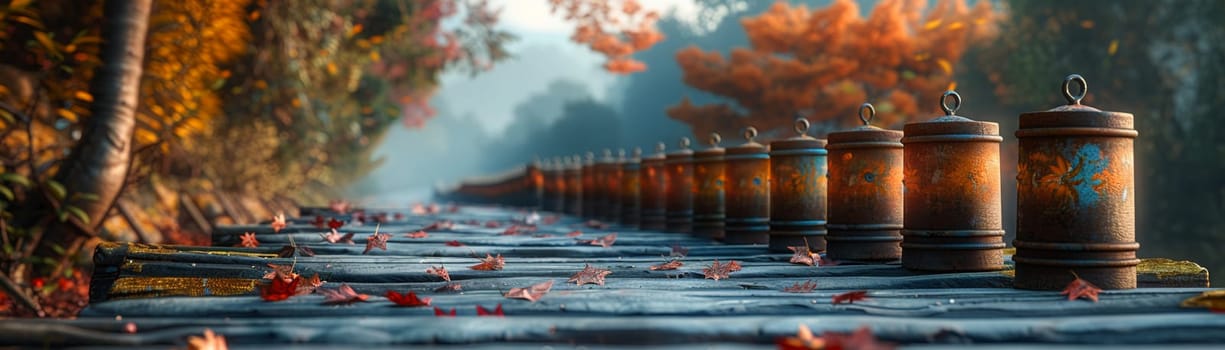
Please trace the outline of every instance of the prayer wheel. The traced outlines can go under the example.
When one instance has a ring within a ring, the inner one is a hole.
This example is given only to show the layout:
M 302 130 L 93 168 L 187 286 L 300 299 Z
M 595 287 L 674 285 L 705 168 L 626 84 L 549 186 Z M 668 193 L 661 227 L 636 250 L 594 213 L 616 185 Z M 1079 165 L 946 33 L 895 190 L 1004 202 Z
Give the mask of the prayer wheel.
M 597 206 L 596 202 L 600 199 L 600 189 L 595 185 L 596 181 L 595 156 L 593 152 L 587 152 L 582 167 L 582 186 L 583 190 L 582 203 L 582 218 L 587 219 L 594 219 Z
M 582 212 L 582 178 L 582 161 L 580 156 L 576 155 L 571 157 L 566 158 L 564 173 L 564 190 L 565 212 L 570 215 L 581 216 Z
M 976 121 L 954 114 L 963 101 L 955 91 L 947 91 L 941 97 L 941 107 L 945 115 L 926 122 L 907 123 L 904 127 L 904 136 L 901 141 L 904 146 L 904 217 L 902 265 L 912 270 L 949 272 L 999 270 L 1003 268 L 1003 240 L 1000 179 L 1000 145 L 1002 141 L 996 123 Z M 947 103 L 951 96 L 953 105 Z
M 860 106 L 859 117 L 864 125 L 845 131 L 830 133 L 828 137 L 829 165 L 827 258 L 837 261 L 897 261 L 902 255 L 901 247 L 903 222 L 903 146 L 900 141 L 904 135 L 901 131 L 881 129 L 870 125 L 876 109 L 870 104 L 866 103 Z
M 688 233 L 692 232 L 693 214 L 693 189 L 694 185 L 693 166 L 693 152 L 690 148 L 690 141 L 686 136 L 680 139 L 680 149 L 666 154 L 665 164 L 668 180 L 665 192 L 667 197 L 666 210 L 666 228 L 668 232 Z
M 1087 91 L 1087 84 L 1081 75 L 1071 75 L 1063 82 L 1063 94 L 1069 104 L 1046 111 L 1021 114 L 1017 134 L 1019 140 L 1018 191 L 1016 253 L 1013 258 L 1016 265 L 1015 288 L 1057 290 L 1062 289 L 1077 276 L 1103 289 L 1131 289 L 1137 287 L 1136 274 L 1138 244 L 1135 239 L 1134 139 L 1138 136 L 1132 114 L 1104 111 L 1080 104 Z M 1080 94 L 1072 94 L 1072 84 L 1080 85 Z
M 770 201 L 770 162 L 769 155 L 765 146 L 754 141 L 758 133 L 754 127 L 748 127 L 744 134 L 746 142 L 741 145 L 725 149 L 725 236 L 724 241 L 731 244 L 766 244 L 769 240 Z
M 640 195 L 641 199 L 640 206 L 640 229 L 651 231 L 663 231 L 666 227 L 666 210 L 667 204 L 665 192 L 667 186 L 668 178 L 664 164 L 666 156 L 665 151 L 665 146 L 661 141 L 657 146 L 655 154 L 641 157 L 640 184 Z
M 605 182 L 603 185 L 605 188 L 605 201 L 604 215 L 601 220 L 610 223 L 615 223 L 620 222 L 622 206 L 621 184 L 623 173 L 623 163 L 626 161 L 624 148 L 617 151 L 617 156 L 610 161 L 607 166 L 604 178 Z
M 770 213 L 769 250 L 777 252 L 789 252 L 788 247 L 808 246 L 811 251 L 824 251 L 826 247 L 827 160 L 826 141 L 808 136 L 809 122 L 803 118 L 797 118 L 795 128 L 797 136 L 772 142 L 769 146 L 770 182 Z
M 693 160 L 694 172 L 693 233 L 700 236 L 717 239 L 722 239 L 724 235 L 724 175 L 725 169 L 723 160 L 724 154 L 724 149 L 719 147 L 720 135 L 712 132 L 709 142 L 709 148 L 695 151 Z
M 594 167 L 596 173 L 593 180 L 593 184 L 596 189 L 595 211 L 592 218 L 598 220 L 607 221 L 611 213 L 610 206 L 611 202 L 611 198 L 615 193 L 615 189 L 609 187 L 610 178 L 614 176 L 613 169 L 616 165 L 616 159 L 610 149 L 604 149 L 600 158 L 598 158 Z
M 631 157 L 625 161 L 622 165 L 621 187 L 619 192 L 621 196 L 621 216 L 620 221 L 623 226 L 630 228 L 638 228 L 640 219 L 641 204 L 640 189 L 640 165 L 642 153 L 640 148 L 635 148 Z

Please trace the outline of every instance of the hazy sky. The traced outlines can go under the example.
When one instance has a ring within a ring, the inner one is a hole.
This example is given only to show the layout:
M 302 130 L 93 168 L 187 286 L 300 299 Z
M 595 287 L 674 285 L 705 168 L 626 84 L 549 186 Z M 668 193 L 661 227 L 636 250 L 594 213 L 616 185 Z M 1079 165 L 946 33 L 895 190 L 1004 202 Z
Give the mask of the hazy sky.
M 499 25 L 518 36 L 519 40 L 509 46 L 509 51 L 516 57 L 497 65 L 490 71 L 472 77 L 462 73 L 448 73 L 443 75 L 440 89 L 436 97 L 440 103 L 446 104 L 455 115 L 474 115 L 491 135 L 500 135 L 510 121 L 515 105 L 532 95 L 543 92 L 549 83 L 562 78 L 585 83 L 596 100 L 606 101 L 608 87 L 616 82 L 617 76 L 602 70 L 603 57 L 583 46 L 570 42 L 569 37 L 574 28 L 573 24 L 564 22 L 559 15 L 552 14 L 547 0 L 491 0 L 492 6 L 503 9 Z M 673 9 L 680 18 L 693 18 L 697 9 L 692 0 L 648 0 L 639 2 L 646 7 L 663 13 Z

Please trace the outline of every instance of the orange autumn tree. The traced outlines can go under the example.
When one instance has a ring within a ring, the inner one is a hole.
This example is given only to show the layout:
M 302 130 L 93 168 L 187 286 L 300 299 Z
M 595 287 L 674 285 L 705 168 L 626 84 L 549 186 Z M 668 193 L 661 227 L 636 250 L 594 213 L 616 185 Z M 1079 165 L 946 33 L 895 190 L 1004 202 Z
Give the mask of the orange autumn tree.
M 683 71 L 684 82 L 692 87 L 731 99 L 735 103 L 693 104 L 687 97 L 666 111 L 670 117 L 690 125 L 695 135 L 705 135 L 711 132 L 739 135 L 742 128 L 752 125 L 766 133 L 790 130 L 797 114 L 807 117 L 818 131 L 859 121 L 854 117 L 860 104 L 868 100 L 876 105 L 876 125 L 893 125 L 923 111 L 934 111 L 939 93 L 953 86 L 954 63 L 958 62 L 968 45 L 989 38 L 993 33 L 994 12 L 987 0 L 970 9 L 963 0 L 941 0 L 929 11 L 924 12 L 925 0 L 882 0 L 867 18 L 862 18 L 858 7 L 853 0 L 837 0 L 827 8 L 811 9 L 780 2 L 761 15 L 741 20 L 752 47 L 734 49 L 726 59 L 720 52 L 707 52 L 692 46 L 678 52 L 676 58 Z
M 656 11 L 646 10 L 635 0 L 627 0 L 615 1 L 620 4 L 615 9 L 612 0 L 549 0 L 552 13 L 563 12 L 565 20 L 577 23 L 571 41 L 584 45 L 609 58 L 603 67 L 612 73 L 625 74 L 639 72 L 646 69 L 645 64 L 630 57 L 634 53 L 648 49 L 665 38 L 655 25 L 660 16 Z

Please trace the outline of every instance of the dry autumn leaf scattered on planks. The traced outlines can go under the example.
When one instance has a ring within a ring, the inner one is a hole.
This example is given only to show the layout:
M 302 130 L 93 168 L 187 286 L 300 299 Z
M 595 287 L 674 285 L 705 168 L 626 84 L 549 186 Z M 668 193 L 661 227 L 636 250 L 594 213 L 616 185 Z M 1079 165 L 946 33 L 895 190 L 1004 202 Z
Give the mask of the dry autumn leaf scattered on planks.
M 589 284 L 596 284 L 602 286 L 604 285 L 604 280 L 606 276 L 612 273 L 610 270 L 606 269 L 596 268 L 588 264 L 586 264 L 583 270 L 580 271 L 570 277 L 567 282 L 573 282 L 577 285 Z
M 831 301 L 833 305 L 844 303 L 852 304 L 856 301 L 861 301 L 867 299 L 867 291 L 863 290 L 853 291 L 842 293 L 832 296 Z
M 485 222 L 484 227 L 487 228 L 497 228 L 501 227 L 501 223 L 497 221 L 493 220 L 492 220 Z
M 187 341 L 188 345 L 187 349 L 192 350 L 229 350 L 224 336 L 217 334 L 210 329 L 205 328 L 202 336 L 188 336 Z
M 608 248 L 612 246 L 616 240 L 618 234 L 614 233 L 610 233 L 593 240 L 577 240 L 577 243 L 580 244 L 600 246 L 604 248 Z
M 685 265 L 679 260 L 672 260 L 667 262 L 656 265 L 649 266 L 649 269 L 653 271 L 664 270 L 675 270 Z
M 284 213 L 279 213 L 274 216 L 273 220 L 270 225 L 276 234 L 287 226 L 286 219 Z
M 348 284 L 342 284 L 339 288 L 333 289 L 321 288 L 317 290 L 318 293 L 324 295 L 325 299 L 324 304 L 350 304 L 356 302 L 364 302 L 368 300 L 369 296 L 365 294 L 356 293 Z
M 351 232 L 344 235 L 339 234 L 339 233 L 336 229 L 332 229 L 329 233 L 324 234 L 320 234 L 324 241 L 334 244 L 339 243 L 355 244 L 353 240 L 355 233 Z
M 424 231 L 450 230 L 455 226 L 453 222 L 449 220 L 443 220 L 441 221 L 436 221 L 425 227 L 420 230 Z
M 1070 301 L 1083 298 L 1094 302 L 1098 302 L 1098 295 L 1102 290 L 1091 283 L 1082 279 L 1072 271 L 1072 273 L 1075 279 L 1069 283 L 1061 293 L 1062 295 L 1066 295 L 1068 300 Z
M 462 291 L 461 285 L 457 283 L 448 283 L 434 290 L 435 293 L 459 292 Z
M 535 302 L 549 292 L 553 284 L 553 280 L 547 280 L 549 281 L 539 283 L 523 288 L 512 288 L 511 290 L 504 294 L 504 297 L 513 299 L 515 298 L 527 300 L 530 302 Z
M 428 233 L 422 230 L 405 234 L 407 238 L 414 239 L 428 238 Z
M 578 237 L 582 235 L 582 231 L 578 230 L 574 230 L 566 234 L 566 237 L 572 237 L 570 238 L 577 237 Z
M 1220 313 L 1225 313 L 1225 290 L 1213 290 L 1211 291 L 1206 291 L 1196 296 L 1184 300 L 1180 305 L 1185 308 L 1206 308 L 1213 312 Z
M 778 349 L 783 350 L 891 350 L 897 347 L 892 343 L 879 341 L 873 334 L 870 327 L 863 326 L 850 334 L 830 332 L 824 332 L 821 337 L 815 337 L 809 328 L 802 324 L 798 327 L 797 336 L 779 338 L 776 342 Z
M 436 266 L 438 267 L 430 266 L 425 271 L 426 274 L 437 276 L 447 282 L 451 282 L 451 278 L 448 272 L 444 266 Z
M 328 222 L 328 227 L 332 229 L 338 229 L 344 226 L 344 222 L 340 221 L 335 218 L 331 218 Z
M 810 293 L 817 288 L 817 284 L 815 281 L 809 280 L 803 283 L 795 282 L 792 286 L 786 287 L 781 291 L 791 293 Z
M 257 239 L 255 234 L 251 232 L 245 232 L 240 237 L 240 243 L 236 246 L 247 248 L 254 248 L 259 247 L 260 243 Z
M 818 254 L 811 252 L 809 246 L 804 245 L 802 246 L 792 246 L 786 247 L 795 253 L 788 261 L 792 264 L 797 264 L 810 266 L 814 266 L 820 258 Z
M 418 307 L 429 306 L 432 298 L 419 298 L 413 290 L 403 294 L 390 290 L 385 293 L 385 297 L 395 304 L 396 306 L 403 307 Z
M 499 302 L 494 310 L 490 310 L 483 307 L 479 305 L 476 306 L 476 312 L 478 317 L 486 316 L 491 317 L 503 317 L 505 316 L 502 304 Z
M 470 267 L 470 269 L 475 270 L 489 271 L 498 270 L 502 270 L 505 265 L 505 261 L 501 254 L 494 256 L 487 254 L 487 256 L 479 263 Z
M 444 244 L 447 246 L 454 247 L 461 247 L 466 245 L 456 240 L 450 240 L 452 241 L 448 241 Z
M 387 249 L 386 242 L 391 238 L 390 234 L 383 233 L 379 233 L 377 226 L 374 234 L 368 237 L 365 249 L 362 254 L 366 254 L 373 249 L 378 248 L 386 251 Z
M 713 279 L 717 281 L 721 279 L 726 279 L 730 278 L 730 274 L 741 269 L 740 263 L 736 261 L 731 261 L 722 265 L 717 259 L 708 266 L 703 269 L 704 279 Z
M 456 317 L 457 313 L 455 308 L 451 308 L 449 312 L 437 307 L 434 307 L 434 315 L 437 317 Z
M 288 258 L 292 257 L 296 254 L 300 256 L 304 256 L 311 257 L 315 256 L 315 252 L 310 247 L 304 246 L 285 245 L 277 251 L 277 256 L 281 258 Z

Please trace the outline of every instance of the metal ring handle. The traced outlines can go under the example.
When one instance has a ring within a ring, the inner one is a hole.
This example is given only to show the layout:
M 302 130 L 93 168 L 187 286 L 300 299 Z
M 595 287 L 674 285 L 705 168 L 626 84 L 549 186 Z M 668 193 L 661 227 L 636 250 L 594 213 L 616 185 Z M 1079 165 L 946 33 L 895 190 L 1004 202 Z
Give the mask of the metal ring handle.
M 750 126 L 744 129 L 744 136 L 747 142 L 754 142 L 754 138 L 758 136 L 758 132 L 756 128 Z
M 1080 74 L 1072 74 L 1066 77 L 1062 85 L 1062 91 L 1065 98 L 1070 105 L 1080 105 L 1082 100 L 1087 94 L 1088 87 L 1087 86 L 1087 82 Z M 1079 95 L 1073 95 L 1071 91 L 1071 86 L 1074 81 L 1079 84 L 1081 89 Z
M 722 140 L 720 135 L 716 132 L 712 132 L 708 142 L 711 147 L 718 147 L 719 144 Z
M 795 124 L 794 128 L 797 133 L 801 136 L 806 135 L 809 130 L 811 126 L 810 122 L 806 118 L 800 117 L 795 120 Z
M 950 116 L 954 115 L 960 107 L 962 103 L 962 98 L 956 91 L 950 90 L 942 94 L 940 102 L 941 108 L 945 114 Z M 948 105 L 948 99 L 949 95 L 953 97 L 953 105 L 951 106 Z
M 860 107 L 858 113 L 858 118 L 862 121 L 863 125 L 868 126 L 875 116 L 876 112 L 874 106 L 870 103 L 863 103 Z

